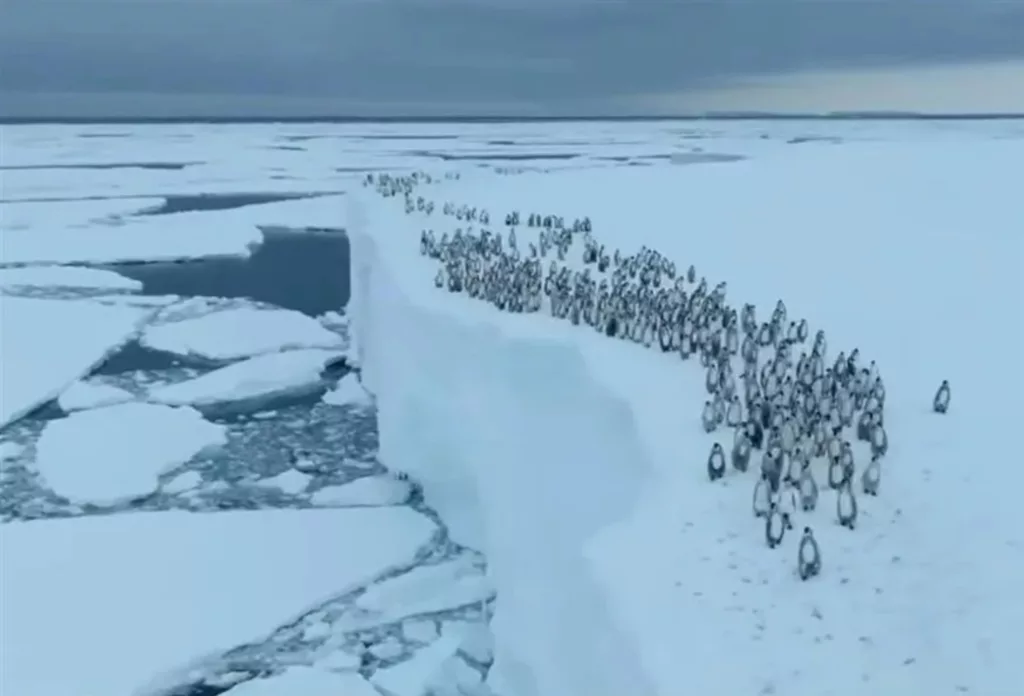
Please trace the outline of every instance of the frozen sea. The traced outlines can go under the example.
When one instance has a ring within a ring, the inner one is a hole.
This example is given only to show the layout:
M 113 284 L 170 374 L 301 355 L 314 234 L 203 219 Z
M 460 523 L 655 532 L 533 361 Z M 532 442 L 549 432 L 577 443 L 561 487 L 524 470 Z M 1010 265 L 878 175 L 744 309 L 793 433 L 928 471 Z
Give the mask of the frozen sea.
M 704 122 L 545 124 L 332 124 L 3 126 L 0 168 L 0 581 L 0 693 L 22 696 L 80 693 L 99 696 L 426 695 L 422 674 L 444 674 L 445 682 L 430 685 L 437 696 L 480 695 L 491 658 L 486 622 L 495 598 L 478 551 L 456 546 L 414 483 L 391 475 L 378 460 L 374 405 L 359 384 L 348 341 L 348 245 L 341 224 L 344 194 L 370 172 L 490 173 L 494 175 L 652 165 L 709 166 L 785 154 L 792 148 L 838 148 L 851 141 L 957 140 L 966 132 L 991 138 L 1022 137 L 1021 122 Z

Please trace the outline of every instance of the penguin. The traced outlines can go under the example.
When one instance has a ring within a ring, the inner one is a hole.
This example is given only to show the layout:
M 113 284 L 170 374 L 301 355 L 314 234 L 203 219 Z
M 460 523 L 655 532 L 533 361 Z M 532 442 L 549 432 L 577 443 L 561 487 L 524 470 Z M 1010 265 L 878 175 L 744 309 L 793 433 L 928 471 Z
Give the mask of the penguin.
M 798 555 L 798 574 L 803 582 L 813 577 L 817 576 L 820 572 L 822 560 L 819 547 L 810 528 L 805 526 L 799 546 Z
M 705 404 L 702 415 L 702 422 L 703 428 L 706 433 L 714 432 L 717 428 L 718 424 L 718 411 L 711 400 L 705 402 Z
M 846 471 L 839 456 L 837 455 L 830 458 L 828 470 L 828 486 L 834 490 L 838 490 L 842 485 L 846 479 Z
M 769 548 L 776 548 L 782 541 L 784 537 L 786 529 L 786 525 L 782 514 L 775 503 L 772 503 L 766 516 L 765 523 L 765 535 L 767 544 Z
M 819 493 L 817 484 L 809 467 L 805 467 L 801 474 L 798 486 L 801 508 L 805 512 L 812 512 L 816 507 Z
M 857 501 L 852 489 L 852 484 L 848 481 L 844 481 L 837 491 L 837 517 L 840 525 L 852 530 L 855 528 L 858 512 Z
M 776 504 L 783 518 L 784 523 L 787 530 L 792 530 L 793 526 L 792 521 L 795 516 L 797 508 L 797 492 L 791 485 L 783 485 L 778 494 Z
M 732 464 L 735 469 L 740 472 L 746 472 L 749 465 L 751 450 L 750 442 L 741 430 L 736 430 L 737 434 L 732 451 Z
M 723 477 L 726 469 L 726 463 L 723 449 L 720 444 L 715 442 L 707 460 L 707 470 L 709 479 L 713 482 Z
M 887 433 L 883 425 L 877 423 L 872 429 L 870 443 L 873 458 L 883 456 L 887 453 L 888 447 L 888 440 Z
M 945 414 L 948 409 L 951 395 L 948 380 L 943 380 L 934 397 L 933 402 L 933 411 L 940 414 Z
M 861 477 L 862 489 L 866 495 L 877 496 L 880 483 L 880 457 L 873 456 L 870 463 L 864 470 Z
M 766 475 L 762 474 L 755 485 L 753 497 L 753 503 L 752 508 L 755 517 L 764 517 L 768 514 L 770 507 L 770 484 Z
M 738 396 L 733 396 L 726 415 L 726 421 L 727 425 L 734 428 L 740 426 L 742 422 L 742 406 Z
M 871 442 L 871 433 L 874 423 L 873 414 L 869 411 L 864 411 L 858 419 L 857 428 L 857 437 L 859 441 Z

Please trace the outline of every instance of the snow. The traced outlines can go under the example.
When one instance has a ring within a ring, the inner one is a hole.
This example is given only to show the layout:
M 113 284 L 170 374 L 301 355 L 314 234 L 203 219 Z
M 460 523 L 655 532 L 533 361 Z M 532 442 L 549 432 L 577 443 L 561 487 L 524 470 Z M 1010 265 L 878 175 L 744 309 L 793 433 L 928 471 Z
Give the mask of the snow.
M 67 417 L 47 422 L 37 445 L 36 465 L 43 477 L 58 495 L 80 502 L 110 503 L 149 493 L 156 489 L 159 475 L 189 460 L 199 453 L 227 443 L 226 427 L 206 421 L 198 411 L 190 407 L 174 407 L 142 403 L 126 403 L 76 412 Z
M 309 667 L 292 667 L 280 675 L 248 681 L 233 688 L 226 692 L 227 696 L 380 696 L 370 683 L 358 674 L 339 674 Z
M 0 565 L 0 602 L 5 610 L 0 629 L 0 693 L 22 696 L 51 696 L 58 694 L 149 695 L 154 684 L 167 681 L 153 676 L 171 673 L 203 657 L 258 639 L 312 606 L 409 560 L 431 537 L 436 527 L 424 517 L 406 508 L 316 511 L 306 510 L 243 511 L 211 513 L 159 512 L 11 523 L 0 526 L 0 545 L 4 550 L 4 563 Z
M 1024 530 L 1014 519 L 1020 468 L 965 466 L 965 462 L 1006 461 L 1005 439 L 1024 415 L 1014 387 L 1021 380 L 1024 248 L 1013 173 L 1024 155 L 1024 141 L 961 134 L 947 140 L 779 150 L 745 162 L 693 167 L 626 167 L 510 177 L 471 176 L 425 191 L 431 198 L 485 207 L 495 217 L 514 207 L 591 217 L 598 241 L 633 252 L 645 243 L 716 281 L 727 280 L 732 302 L 756 302 L 763 313 L 782 297 L 791 314 L 827 331 L 832 354 L 858 346 L 866 359 L 877 359 L 886 380 L 891 444 L 881 498 L 862 502 L 861 523 L 855 533 L 835 527 L 828 503 L 811 517 L 826 562 L 821 577 L 804 584 L 794 578 L 796 545 L 769 552 L 749 508 L 751 480 L 708 484 L 702 465 L 714 439 L 698 426 L 703 374 L 693 366 L 544 317 L 500 314 L 485 304 L 430 289 L 435 269 L 417 255 L 421 220 L 367 191 L 349 197 L 349 229 L 353 253 L 351 316 L 363 381 L 378 405 L 382 462 L 415 477 L 457 541 L 483 550 L 500 599 L 492 624 L 497 646 L 490 681 L 497 692 L 528 696 L 675 696 L 680 693 L 783 693 L 789 696 L 852 696 L 862 693 L 1015 693 L 1019 684 L 1014 646 L 1024 610 L 1016 595 L 1024 584 Z M 941 418 L 930 412 L 930 398 L 943 377 L 952 383 L 956 410 Z M 438 237 L 456 225 L 435 215 L 430 223 Z
M 117 225 L 92 226 L 85 235 L 82 230 L 71 227 L 56 226 L 27 230 L 4 230 L 3 243 L 0 247 L 0 265 L 138 262 L 175 261 L 219 257 L 247 257 L 254 247 L 262 243 L 262 233 L 253 225 L 231 219 L 219 220 L 216 212 L 185 212 L 126 219 Z
M 56 266 L 38 266 L 36 267 L 10 268 L 0 268 L 0 288 L 47 287 L 65 287 L 110 290 L 120 290 L 137 291 L 142 289 L 142 283 L 123 276 L 112 271 L 80 267 Z
M 124 389 L 98 381 L 86 380 L 79 380 L 73 384 L 58 397 L 58 404 L 65 413 L 70 413 L 74 411 L 107 406 L 134 400 L 134 394 Z
M 150 326 L 143 332 L 140 343 L 146 347 L 186 356 L 197 356 L 214 360 L 232 360 L 297 348 L 339 348 L 343 342 L 341 337 L 325 328 L 314 319 L 294 310 L 239 307 L 179 321 Z
M 108 306 L 89 301 L 64 301 L 20 298 L 0 295 L 0 387 L 2 391 L 0 402 L 0 427 L 25 415 L 40 405 L 57 397 L 77 380 L 89 372 L 135 335 L 151 315 L 152 309 L 118 306 Z
M 394 620 L 402 617 L 439 612 L 486 601 L 494 595 L 492 585 L 480 569 L 464 558 L 458 558 L 434 565 L 420 566 L 404 574 L 383 581 L 371 587 L 357 599 L 355 606 Z
M 312 504 L 322 506 L 376 506 L 401 504 L 408 500 L 413 490 L 410 483 L 390 475 L 380 475 L 378 476 L 365 476 L 345 484 L 324 487 L 316 491 L 310 498 Z
M 324 395 L 322 400 L 327 404 L 339 406 L 347 406 L 366 405 L 370 403 L 370 398 L 366 391 L 360 383 L 358 374 L 351 372 L 342 377 L 334 388 Z
M 157 387 L 149 391 L 146 398 L 152 402 L 174 405 L 192 405 L 197 407 L 245 401 L 264 401 L 277 397 L 298 395 L 317 390 L 323 385 L 321 374 L 326 365 L 340 356 L 339 352 L 317 349 L 309 349 L 265 354 L 238 362 L 183 382 Z

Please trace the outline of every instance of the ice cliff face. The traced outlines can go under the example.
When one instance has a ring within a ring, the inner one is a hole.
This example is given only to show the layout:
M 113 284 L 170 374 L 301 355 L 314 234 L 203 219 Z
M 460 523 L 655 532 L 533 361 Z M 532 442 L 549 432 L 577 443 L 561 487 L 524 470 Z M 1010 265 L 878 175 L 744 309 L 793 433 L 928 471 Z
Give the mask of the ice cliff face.
M 417 233 L 409 229 L 377 229 L 378 215 L 369 226 L 366 211 L 382 204 L 373 193 L 350 197 L 347 224 L 352 250 L 352 313 L 356 347 L 365 386 L 377 398 L 381 459 L 391 469 L 407 472 L 423 484 L 425 496 L 446 522 L 454 540 L 484 551 L 499 596 L 493 624 L 497 652 L 490 683 L 501 696 L 645 696 L 651 694 L 632 641 L 621 629 L 609 607 L 606 584 L 599 583 L 583 549 L 599 532 L 631 514 L 649 466 L 630 403 L 614 390 L 575 343 L 524 328 L 523 318 L 500 314 L 488 306 L 434 290 L 426 263 L 417 257 Z

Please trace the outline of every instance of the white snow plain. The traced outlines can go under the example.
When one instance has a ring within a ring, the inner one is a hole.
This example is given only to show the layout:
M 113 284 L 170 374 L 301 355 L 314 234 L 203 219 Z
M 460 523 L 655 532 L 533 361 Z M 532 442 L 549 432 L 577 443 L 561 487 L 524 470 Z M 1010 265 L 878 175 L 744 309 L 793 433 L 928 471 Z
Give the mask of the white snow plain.
M 1021 686 L 1015 645 L 1024 616 L 1024 530 L 1015 518 L 1024 470 L 998 465 L 1013 458 L 1007 437 L 1021 421 L 1024 236 L 1013 173 L 1024 156 L 1024 141 L 966 135 L 959 138 L 789 149 L 744 162 L 694 167 L 627 167 L 498 178 L 478 175 L 423 191 L 431 198 L 490 209 L 493 216 L 521 207 L 592 219 L 597 240 L 629 253 L 645 244 L 685 267 L 692 262 L 711 282 L 726 281 L 731 302 L 756 302 L 762 312 L 783 298 L 791 314 L 826 330 L 834 352 L 859 347 L 866 360 L 877 360 L 888 386 L 887 419 L 891 440 L 881 498 L 865 502 L 856 533 L 835 526 L 830 504 L 809 516 L 826 560 L 821 577 L 803 584 L 795 576 L 795 543 L 770 552 L 749 509 L 753 480 L 730 476 L 720 485 L 708 484 L 703 462 L 715 438 L 699 426 L 703 374 L 695 366 L 544 317 L 503 314 L 461 295 L 429 291 L 435 267 L 418 256 L 420 220 L 367 190 L 349 198 L 349 231 L 353 244 L 353 327 L 364 382 L 378 404 L 382 462 L 416 477 L 456 540 L 483 550 L 500 600 L 493 620 L 497 655 L 490 679 L 497 692 L 526 696 L 676 696 L 684 691 L 731 694 L 778 693 L 793 696 L 858 696 L 863 693 L 1016 694 Z M 945 417 L 930 413 L 931 397 L 944 377 L 953 385 L 954 405 Z M 458 223 L 435 215 L 430 223 L 438 237 Z
M 381 696 L 360 674 L 341 674 L 308 667 L 292 667 L 279 675 L 248 681 L 227 691 L 227 696 Z
M 48 421 L 38 441 L 35 465 L 54 492 L 72 501 L 109 504 L 152 492 L 157 488 L 158 476 L 186 462 L 201 452 L 227 443 L 226 427 L 206 421 L 197 409 L 135 402 L 77 411 L 65 418 Z
M 152 388 L 145 397 L 152 402 L 173 405 L 190 405 L 198 407 L 243 402 L 256 402 L 278 397 L 295 396 L 315 391 L 323 386 L 322 372 L 331 361 L 340 357 L 342 353 L 319 349 L 293 350 L 256 356 L 215 370 L 188 381 Z
M 0 294 L 0 427 L 23 416 L 42 404 L 55 398 L 133 337 L 152 314 L 153 309 L 124 306 L 110 306 L 84 300 L 73 301 L 20 298 Z
M 57 694 L 101 694 L 107 696 L 158 696 L 157 685 L 171 682 L 168 676 L 199 658 L 258 639 L 318 603 L 393 568 L 410 562 L 417 550 L 429 542 L 436 528 L 427 518 L 407 508 L 370 508 L 343 510 L 289 510 L 213 513 L 161 512 L 10 523 L 0 526 L 0 544 L 4 557 L 0 569 L 0 604 L 5 608 L 0 633 L 0 693 L 21 696 L 53 696 Z
M 339 335 L 325 328 L 314 319 L 294 310 L 242 307 L 212 312 L 203 316 L 148 326 L 142 333 L 140 343 L 149 348 L 187 356 L 193 356 L 220 361 L 233 360 L 290 349 L 307 348 L 339 348 L 345 343 Z

